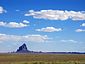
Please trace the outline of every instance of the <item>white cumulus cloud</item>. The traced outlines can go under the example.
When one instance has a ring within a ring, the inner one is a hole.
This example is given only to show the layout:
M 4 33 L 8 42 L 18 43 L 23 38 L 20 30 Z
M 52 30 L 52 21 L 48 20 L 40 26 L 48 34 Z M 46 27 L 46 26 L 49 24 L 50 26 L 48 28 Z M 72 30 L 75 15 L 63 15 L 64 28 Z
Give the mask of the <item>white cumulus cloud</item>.
M 79 28 L 79 29 L 74 30 L 77 32 L 85 32 L 85 29 L 83 29 Z M 85 27 L 85 23 L 83 23 L 79 26 L 84 27 Z
M 47 35 L 35 35 L 37 34 L 33 35 L 26 35 L 22 36 L 14 35 L 1 34 L 0 35 L 0 42 L 12 42 L 10 41 L 15 42 L 44 42 L 48 40 L 49 39 Z
M 74 31 L 79 32 L 85 32 L 85 29 L 77 29 Z
M 20 28 L 28 26 L 28 24 L 26 24 L 19 22 L 21 23 L 13 22 L 9 22 L 9 23 L 1 21 L 0 24 L 0 26 L 13 28 Z
M 7 12 L 1 5 L 0 7 L 0 14 L 1 14 L 5 12 Z
M 47 28 L 36 29 L 36 31 L 48 32 L 54 32 L 57 31 L 55 32 L 62 31 L 62 29 L 60 28 L 49 27 L 45 27 Z
M 23 20 L 23 23 L 31 23 L 27 20 Z
M 70 19 L 75 20 L 85 20 L 85 15 L 84 11 L 70 11 L 64 10 L 66 11 L 60 10 L 41 10 L 39 11 L 29 10 L 29 12 L 24 15 L 27 16 L 33 16 L 33 18 L 43 19 L 56 20 L 66 20 Z
M 81 26 L 85 27 L 85 22 L 84 24 L 83 22 Z

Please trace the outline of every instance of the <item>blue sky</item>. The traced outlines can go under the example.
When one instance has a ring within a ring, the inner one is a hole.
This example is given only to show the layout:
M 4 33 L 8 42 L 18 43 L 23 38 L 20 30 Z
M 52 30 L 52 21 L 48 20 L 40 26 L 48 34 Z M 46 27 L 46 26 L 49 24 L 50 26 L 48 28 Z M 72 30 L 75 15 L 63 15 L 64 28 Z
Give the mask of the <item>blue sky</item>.
M 85 3 L 84 5 L 85 0 L 54 0 L 56 1 L 50 0 L 9 0 L 0 0 L 0 52 L 5 52 L 16 51 L 17 48 L 24 43 L 26 43 L 29 50 L 36 51 L 43 51 L 60 52 L 68 52 L 70 51 L 75 52 L 73 51 L 85 52 L 85 18 Z

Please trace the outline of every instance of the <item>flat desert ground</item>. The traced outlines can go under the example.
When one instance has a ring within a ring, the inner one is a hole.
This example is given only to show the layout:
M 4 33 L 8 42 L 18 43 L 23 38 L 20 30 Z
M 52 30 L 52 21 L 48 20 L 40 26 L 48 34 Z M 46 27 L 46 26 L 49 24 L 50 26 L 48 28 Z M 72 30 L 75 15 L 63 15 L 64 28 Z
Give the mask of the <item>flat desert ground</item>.
M 85 64 L 85 55 L 83 54 L 18 54 L 14 53 L 16 54 L 12 53 L 14 54 L 10 53 L 1 53 L 0 56 L 0 64 Z

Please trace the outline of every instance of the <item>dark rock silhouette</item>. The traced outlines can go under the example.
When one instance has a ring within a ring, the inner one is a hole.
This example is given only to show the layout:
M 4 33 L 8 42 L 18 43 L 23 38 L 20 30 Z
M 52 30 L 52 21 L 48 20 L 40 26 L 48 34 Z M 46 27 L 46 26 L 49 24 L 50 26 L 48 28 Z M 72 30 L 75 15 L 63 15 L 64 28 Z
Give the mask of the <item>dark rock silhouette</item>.
M 11 52 L 14 53 L 28 53 L 41 54 L 85 54 L 85 52 L 81 53 L 82 52 L 45 52 L 39 51 L 41 52 L 30 51 L 28 50 L 26 44 L 25 43 L 19 47 L 19 50 L 18 48 L 16 52 Z
M 25 43 L 19 47 L 19 50 L 18 48 L 16 52 L 19 53 L 28 53 L 29 51 L 27 48 L 26 44 Z

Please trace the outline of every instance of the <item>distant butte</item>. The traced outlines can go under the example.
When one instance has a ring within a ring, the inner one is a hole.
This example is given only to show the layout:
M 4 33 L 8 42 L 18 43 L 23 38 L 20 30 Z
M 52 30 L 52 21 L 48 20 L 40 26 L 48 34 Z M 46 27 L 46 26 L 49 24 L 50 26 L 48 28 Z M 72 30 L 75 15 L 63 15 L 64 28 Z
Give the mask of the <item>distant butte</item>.
M 25 43 L 18 48 L 20 49 L 17 49 L 16 53 L 26 53 L 30 52 L 27 48 L 26 44 Z

